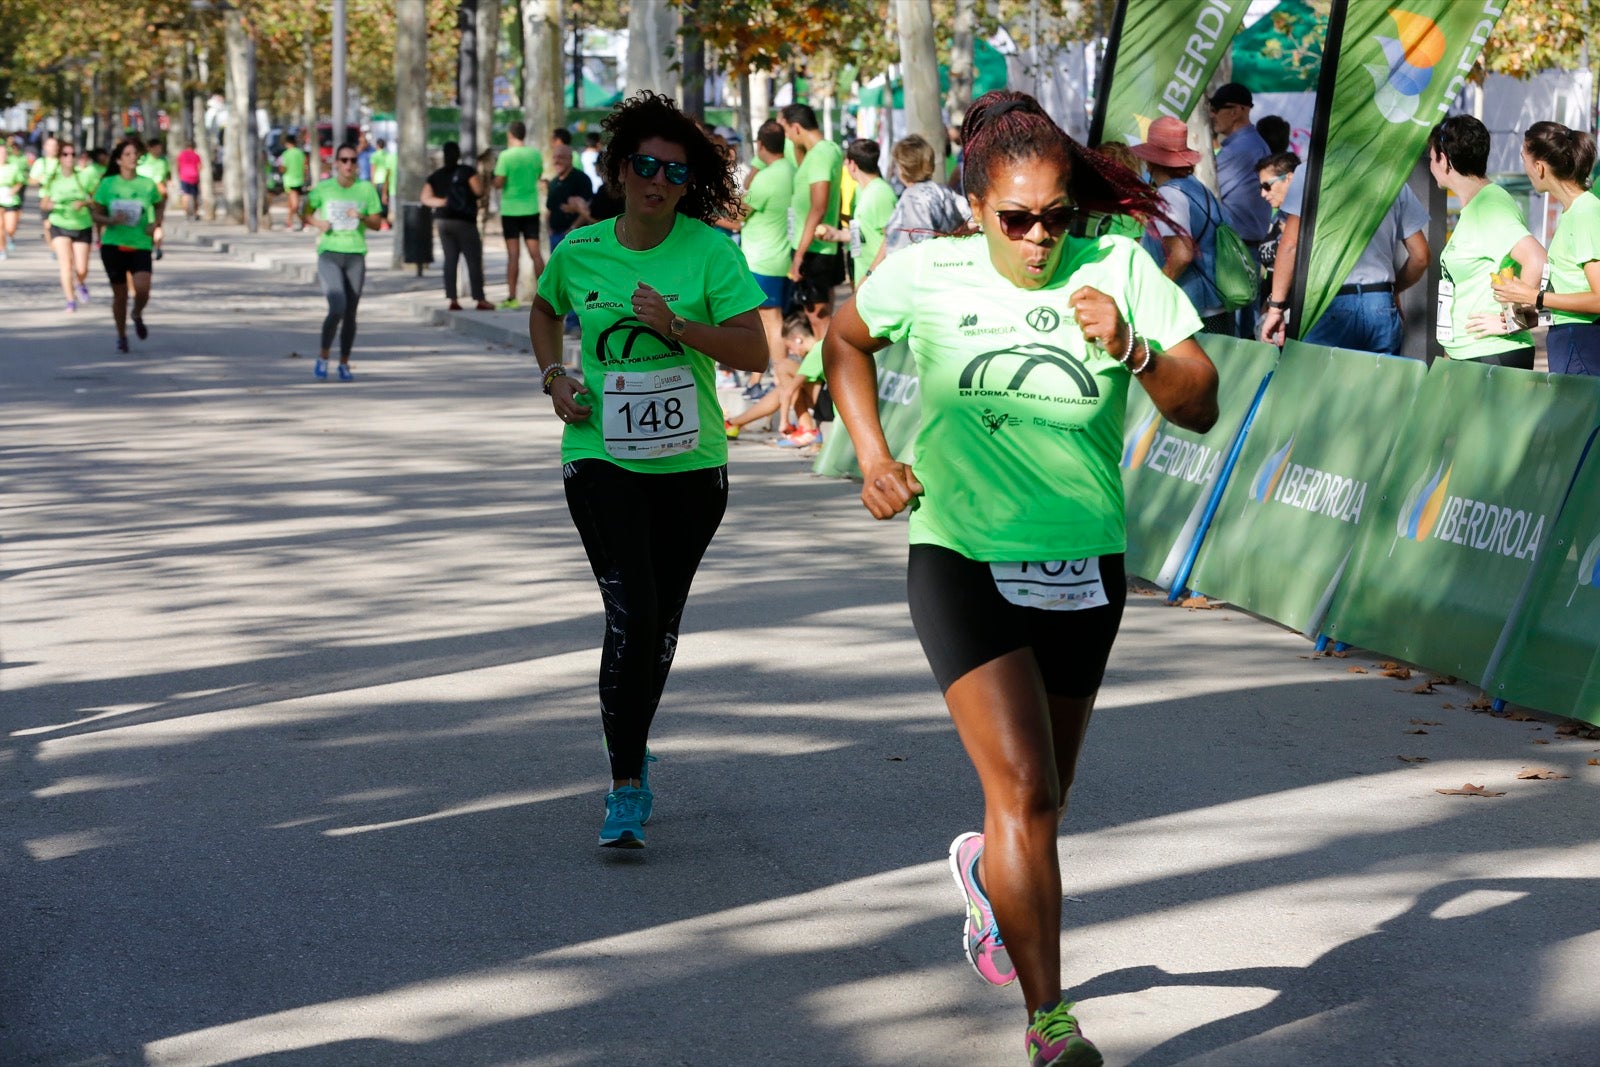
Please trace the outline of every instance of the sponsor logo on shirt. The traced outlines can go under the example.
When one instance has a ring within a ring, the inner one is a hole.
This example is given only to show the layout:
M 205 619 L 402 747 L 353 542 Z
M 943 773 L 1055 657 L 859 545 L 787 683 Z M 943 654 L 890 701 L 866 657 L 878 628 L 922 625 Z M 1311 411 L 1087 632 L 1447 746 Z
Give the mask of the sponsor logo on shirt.
M 616 300 L 601 300 L 598 291 L 594 290 L 589 292 L 585 300 L 585 308 L 590 309 L 600 308 L 605 309 L 622 309 L 624 304 Z
M 1079 360 L 1064 350 L 1040 343 L 1029 344 L 991 351 L 975 357 L 962 371 L 958 380 L 959 396 L 998 396 L 1013 394 L 1023 398 L 1070 404 L 1098 404 L 1100 393 L 1096 379 Z M 1026 391 L 1025 386 L 1037 373 L 1045 391 Z M 1058 389 L 1062 378 L 1077 396 L 1063 395 Z
M 1029 326 L 1038 332 L 1047 333 L 1054 331 L 1060 325 L 1060 314 L 1051 308 L 1042 306 L 1029 311 L 1025 320 Z
M 961 317 L 959 324 L 960 328 L 965 329 L 976 326 L 978 318 L 976 314 L 969 314 Z
M 1021 419 L 1003 412 L 997 413 L 988 408 L 984 408 L 980 414 L 981 421 L 991 436 L 996 435 L 999 431 L 1007 426 L 1020 425 Z
M 639 320 L 630 317 L 621 319 L 600 333 L 595 345 L 596 356 L 602 364 L 648 362 L 671 356 L 682 357 L 684 350 L 682 344 L 675 339 L 664 336 Z

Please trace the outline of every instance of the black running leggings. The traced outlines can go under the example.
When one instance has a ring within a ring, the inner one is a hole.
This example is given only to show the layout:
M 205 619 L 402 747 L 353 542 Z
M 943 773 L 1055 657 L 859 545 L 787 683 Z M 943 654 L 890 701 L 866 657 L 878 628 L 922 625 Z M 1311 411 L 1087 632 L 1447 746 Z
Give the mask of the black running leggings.
M 674 658 L 682 615 L 697 566 L 723 518 L 728 496 L 727 467 L 645 475 L 597 458 L 566 463 L 564 483 L 568 505 L 601 591 L 606 621 L 598 690 L 613 779 L 640 778 L 649 731 Z
M 319 280 L 328 302 L 329 310 L 323 322 L 321 333 L 321 349 L 330 349 L 336 330 L 339 335 L 341 360 L 347 360 L 350 355 L 356 330 L 357 309 L 364 285 L 365 257 L 362 253 L 325 252 L 319 253 L 317 271 Z

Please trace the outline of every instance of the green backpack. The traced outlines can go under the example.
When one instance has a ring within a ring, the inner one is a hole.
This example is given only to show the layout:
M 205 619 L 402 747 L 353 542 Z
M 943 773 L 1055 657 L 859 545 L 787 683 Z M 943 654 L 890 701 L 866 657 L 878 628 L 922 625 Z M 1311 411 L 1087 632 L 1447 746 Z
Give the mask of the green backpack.
M 1220 210 L 1220 203 L 1207 191 L 1205 210 L 1206 223 L 1215 229 L 1214 269 L 1215 277 L 1211 280 L 1225 310 L 1231 311 L 1256 303 L 1259 299 L 1260 269 L 1248 246 L 1226 222 L 1213 218 L 1210 205 L 1215 202 Z M 1184 188 L 1185 195 L 1194 203 L 1194 197 Z M 1195 238 L 1197 242 L 1203 236 L 1203 232 Z

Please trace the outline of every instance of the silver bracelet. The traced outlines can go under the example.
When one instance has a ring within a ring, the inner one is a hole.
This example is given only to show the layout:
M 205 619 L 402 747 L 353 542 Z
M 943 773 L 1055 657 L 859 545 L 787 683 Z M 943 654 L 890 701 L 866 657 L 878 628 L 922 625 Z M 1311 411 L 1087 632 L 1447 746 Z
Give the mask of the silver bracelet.
M 1127 367 L 1137 344 L 1137 337 L 1130 324 L 1128 342 L 1125 350 L 1122 356 L 1118 357 L 1118 361 Z
M 1147 339 L 1141 339 L 1144 349 L 1144 358 L 1138 366 L 1131 369 L 1133 376 L 1137 377 L 1142 375 L 1148 368 L 1153 358 L 1153 353 L 1151 348 Z

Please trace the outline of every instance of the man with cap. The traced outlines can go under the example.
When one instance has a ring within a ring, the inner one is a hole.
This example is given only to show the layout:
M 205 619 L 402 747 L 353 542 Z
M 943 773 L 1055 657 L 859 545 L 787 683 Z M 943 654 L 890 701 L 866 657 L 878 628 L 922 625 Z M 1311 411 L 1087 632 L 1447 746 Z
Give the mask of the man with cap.
M 1218 191 L 1226 221 L 1255 254 L 1271 226 L 1271 210 L 1259 194 L 1256 162 L 1272 153 L 1251 120 L 1253 97 L 1250 89 L 1241 84 L 1230 82 L 1219 87 L 1209 100 L 1212 127 L 1221 144 L 1216 159 Z M 1254 307 L 1248 305 L 1240 311 L 1240 337 L 1254 334 Z
M 1206 332 L 1235 336 L 1235 315 L 1225 310 L 1215 279 L 1217 226 L 1225 220 L 1223 205 L 1192 172 L 1201 155 L 1188 147 L 1186 123 L 1166 115 L 1150 124 L 1146 141 L 1129 150 L 1147 163 L 1151 183 L 1156 186 L 1171 224 L 1166 220 L 1152 219 L 1154 234 L 1147 233 L 1142 243 L 1161 266 L 1164 274 L 1179 285 L 1202 318 Z

